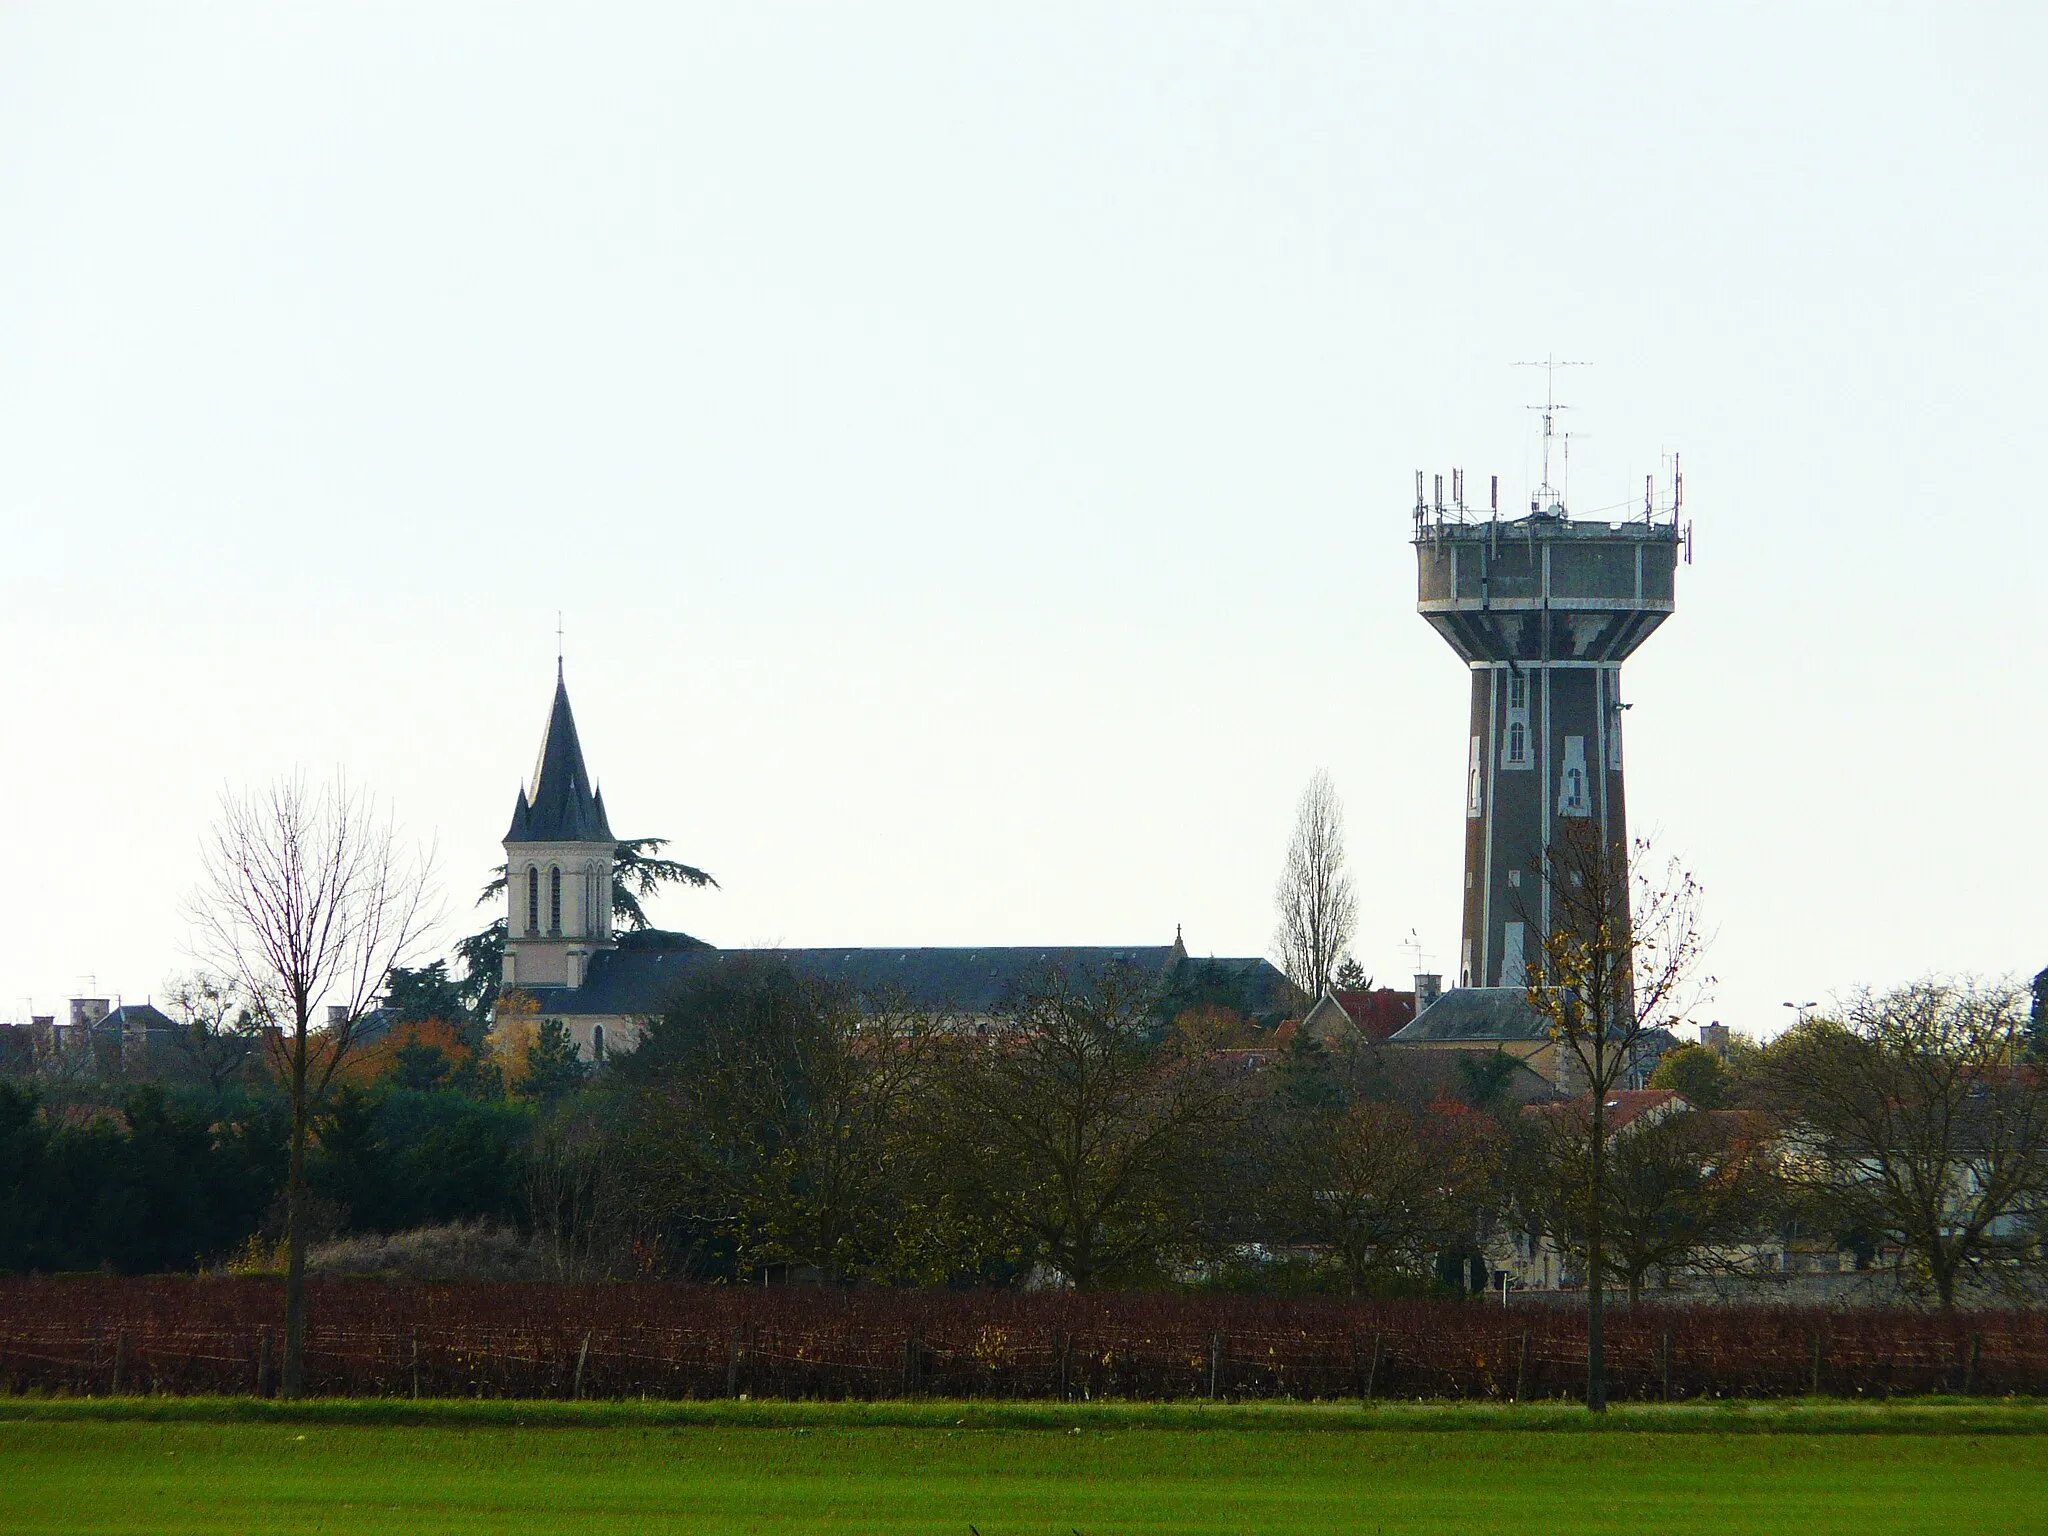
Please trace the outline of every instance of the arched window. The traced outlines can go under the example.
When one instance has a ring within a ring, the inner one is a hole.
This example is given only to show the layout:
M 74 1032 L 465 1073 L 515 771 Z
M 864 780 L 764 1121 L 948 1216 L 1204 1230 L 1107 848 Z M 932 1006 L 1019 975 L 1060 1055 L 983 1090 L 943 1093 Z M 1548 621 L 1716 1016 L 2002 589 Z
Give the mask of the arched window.
M 586 866 L 584 874 L 583 932 L 586 937 L 599 937 L 604 933 L 602 904 L 604 896 L 601 886 L 602 873 L 598 863 L 592 862 Z
M 1526 731 L 1524 725 L 1518 721 L 1511 724 L 1509 735 L 1509 762 L 1518 764 L 1524 760 L 1526 745 Z
M 605 1058 L 605 1048 L 604 1027 L 600 1024 L 593 1026 L 592 1041 L 593 1061 L 601 1064 Z
M 537 933 L 539 925 L 539 876 L 537 868 L 529 866 L 527 881 L 527 906 L 525 928 L 527 934 Z
M 550 870 L 550 911 L 549 932 L 553 935 L 561 935 L 561 905 L 562 891 L 561 870 L 557 865 Z

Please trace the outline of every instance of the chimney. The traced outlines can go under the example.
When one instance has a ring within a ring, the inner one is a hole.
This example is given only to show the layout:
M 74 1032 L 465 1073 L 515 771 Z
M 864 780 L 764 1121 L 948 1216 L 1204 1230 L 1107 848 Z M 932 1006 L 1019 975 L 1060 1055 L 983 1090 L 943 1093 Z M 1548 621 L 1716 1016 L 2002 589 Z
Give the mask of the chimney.
M 74 1029 L 87 1029 L 105 1019 L 110 1011 L 110 1000 L 103 998 L 72 998 L 69 1002 L 69 1024 Z
M 326 1010 L 326 1019 L 328 1028 L 333 1029 L 345 1026 L 348 1022 L 349 1014 L 346 1006 L 329 1004 Z
M 1415 999 L 1415 1013 L 1418 1018 L 1438 999 L 1442 992 L 1441 975 L 1434 973 L 1415 973 L 1413 980 Z

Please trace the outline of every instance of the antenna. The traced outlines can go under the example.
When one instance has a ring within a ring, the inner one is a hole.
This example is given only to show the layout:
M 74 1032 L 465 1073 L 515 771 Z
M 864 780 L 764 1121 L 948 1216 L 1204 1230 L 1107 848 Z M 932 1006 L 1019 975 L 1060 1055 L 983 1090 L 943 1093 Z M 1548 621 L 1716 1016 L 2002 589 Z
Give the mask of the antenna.
M 1561 510 L 1565 499 L 1561 491 L 1552 487 L 1550 480 L 1551 443 L 1556 434 L 1554 428 L 1555 412 L 1570 408 L 1555 401 L 1554 377 L 1556 369 L 1565 367 L 1590 366 L 1584 361 L 1560 360 L 1548 355 L 1541 361 L 1518 362 L 1515 366 L 1540 367 L 1546 371 L 1546 400 L 1543 405 L 1526 408 L 1542 411 L 1543 479 L 1536 500 L 1543 511 L 1554 505 Z M 1565 434 L 1565 461 L 1568 472 L 1569 435 Z
M 1411 927 L 1410 935 L 1397 946 L 1409 953 L 1412 962 L 1411 969 L 1414 974 L 1425 974 L 1429 957 L 1420 942 L 1418 932 Z

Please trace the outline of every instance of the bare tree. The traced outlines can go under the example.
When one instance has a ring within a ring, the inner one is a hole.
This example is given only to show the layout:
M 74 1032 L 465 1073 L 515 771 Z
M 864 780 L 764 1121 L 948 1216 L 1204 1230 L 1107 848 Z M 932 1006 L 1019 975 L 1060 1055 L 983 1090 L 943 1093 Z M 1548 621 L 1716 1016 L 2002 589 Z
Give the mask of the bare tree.
M 2017 986 L 1925 981 L 1895 990 L 1857 997 L 1834 1019 L 1810 1019 L 1765 1049 L 1761 1074 L 1766 1092 L 1794 1126 L 1792 1164 L 1800 1182 L 1847 1226 L 1891 1238 L 1916 1279 L 1931 1286 L 1944 1310 L 1954 1305 L 1958 1280 L 1972 1272 L 1996 1279 L 2034 1246 L 2027 1217 L 2048 1198 L 2048 1077 L 2029 1059 L 2025 994 Z
M 1539 936 L 1527 974 L 1527 1002 L 1545 1020 L 1567 1075 L 1589 1094 L 1583 1196 L 1587 1291 L 1588 1408 L 1601 1413 L 1607 1404 L 1602 1327 L 1608 1208 L 1606 1103 L 1611 1093 L 1624 1086 L 1646 1032 L 1675 1023 L 1689 1001 L 1705 942 L 1699 926 L 1700 889 L 1674 861 L 1660 872 L 1651 870 L 1648 844 L 1609 843 L 1595 823 L 1568 822 L 1558 839 L 1546 847 L 1538 874 L 1543 906 L 1530 926 Z
M 1778 1162 L 1766 1117 L 1753 1113 L 1696 1111 L 1676 1103 L 1663 1114 L 1644 1113 L 1608 1134 L 1603 1175 L 1603 1261 L 1608 1276 L 1621 1284 L 1634 1305 L 1651 1273 L 1693 1264 L 1740 1271 L 1739 1246 L 1777 1207 L 1780 1188 Z M 1588 1273 L 1584 1192 L 1590 1180 L 1590 1101 L 1582 1100 L 1525 1111 L 1509 1183 L 1524 1229 L 1546 1234 Z
M 1238 1099 L 1202 1047 L 1160 1037 L 1154 1012 L 1158 994 L 1149 979 L 1114 965 L 1089 979 L 1051 975 L 983 1034 L 962 1040 L 942 1076 L 959 1167 L 972 1179 L 1002 1225 L 1019 1234 L 1076 1287 L 1087 1288 L 1119 1275 L 1150 1271 L 1198 1242 L 1200 1200 L 1215 1179 L 1238 1120 Z
M 1303 792 L 1282 875 L 1275 890 L 1279 919 L 1273 940 L 1284 971 L 1297 988 L 1312 1000 L 1322 997 L 1351 938 L 1356 918 L 1356 903 L 1350 879 L 1346 873 L 1342 806 L 1327 771 L 1318 770 Z
M 263 1045 L 263 1021 L 234 978 L 197 971 L 171 979 L 166 1001 L 180 1028 L 170 1043 L 191 1077 L 203 1082 L 216 1099 L 244 1070 Z
M 1375 1276 L 1423 1272 L 1437 1254 L 1472 1242 L 1499 1138 L 1494 1123 L 1464 1107 L 1441 1101 L 1428 1106 L 1362 1099 L 1342 1111 L 1305 1114 L 1284 1138 L 1279 1158 L 1280 1204 L 1296 1232 L 1325 1248 L 1343 1267 L 1354 1296 Z
M 236 979 L 265 1021 L 269 1057 L 288 1093 L 292 1114 L 287 1187 L 286 1325 L 280 1391 L 291 1398 L 303 1390 L 306 1313 L 306 1153 L 312 1112 L 348 1053 L 358 1024 L 393 966 L 410 960 L 428 922 L 424 903 L 432 859 L 402 852 L 392 823 L 371 798 L 352 789 L 341 775 L 317 789 L 295 774 L 257 792 L 223 793 L 218 819 L 202 845 L 202 879 L 189 905 L 201 959 Z M 324 1006 L 328 1021 L 316 1030 L 315 1018 Z

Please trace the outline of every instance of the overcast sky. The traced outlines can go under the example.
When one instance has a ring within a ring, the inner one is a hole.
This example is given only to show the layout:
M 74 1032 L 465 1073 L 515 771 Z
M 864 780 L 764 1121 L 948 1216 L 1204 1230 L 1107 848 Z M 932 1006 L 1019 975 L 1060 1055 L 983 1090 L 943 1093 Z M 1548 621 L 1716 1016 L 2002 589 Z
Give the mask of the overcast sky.
M 85 985 L 139 1000 L 189 963 L 182 905 L 220 791 L 341 764 L 439 849 L 452 934 L 462 931 L 541 736 L 561 614 L 581 736 L 620 835 L 666 835 L 722 889 L 664 899 L 658 919 L 723 944 L 1167 943 L 1179 923 L 1196 953 L 1261 954 L 1297 794 L 1325 766 L 1347 805 L 1362 962 L 1384 982 L 1408 975 L 1410 929 L 1446 972 L 1457 955 L 1466 693 L 1462 666 L 1415 612 L 1409 506 L 1417 467 L 1529 485 L 1544 353 L 1591 361 L 1564 375 L 1579 509 L 1622 503 L 1678 448 L 1698 549 L 1671 619 L 1628 667 L 1630 811 L 1707 889 L 1718 988 L 1701 1016 L 1770 1031 L 1793 1002 L 1936 971 L 2007 973 L 2048 965 L 2041 659 L 2048 13 L 2038 7 L 1118 6 L 31 6 L 0 8 L 0 1018 L 54 1010 Z

